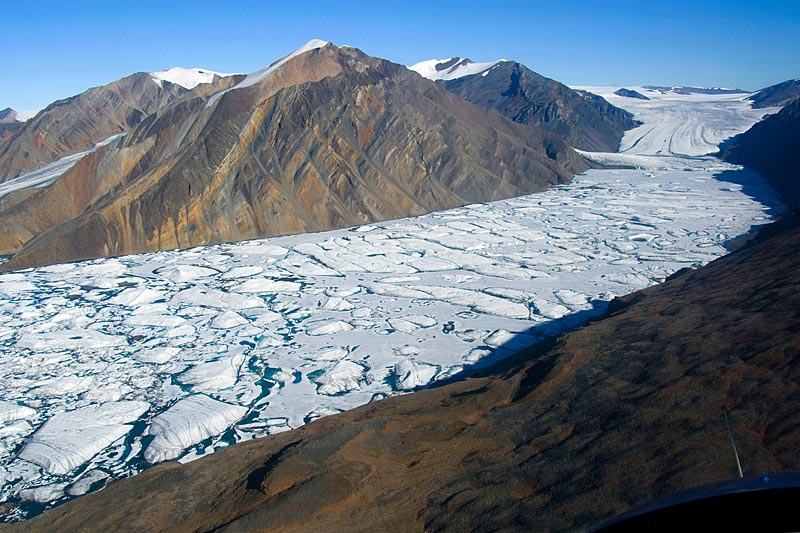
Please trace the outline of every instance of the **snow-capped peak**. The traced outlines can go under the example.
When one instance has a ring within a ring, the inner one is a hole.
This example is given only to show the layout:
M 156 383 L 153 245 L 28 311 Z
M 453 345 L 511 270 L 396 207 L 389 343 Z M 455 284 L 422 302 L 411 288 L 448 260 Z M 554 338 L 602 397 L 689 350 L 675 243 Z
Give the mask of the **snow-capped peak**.
M 24 122 L 36 115 L 37 111 L 18 111 L 11 108 L 7 108 L 0 111 L 0 123 L 5 123 Z
M 293 52 L 283 57 L 270 65 L 269 66 L 249 74 L 243 81 L 236 85 L 233 89 L 241 88 L 253 85 L 259 82 L 283 65 L 292 59 L 308 51 L 321 48 L 330 43 L 327 41 L 317 39 L 313 39 L 302 46 Z
M 167 81 L 171 83 L 179 85 L 187 89 L 193 89 L 198 85 L 213 82 L 214 76 L 225 77 L 233 74 L 221 73 L 199 68 L 189 69 L 179 67 L 174 67 L 167 70 L 149 73 L 154 81 L 161 87 L 163 81 Z
M 273 72 L 292 59 L 306 52 L 324 47 L 331 42 L 318 39 L 313 39 L 291 53 L 274 62 L 269 66 L 248 74 L 246 78 L 234 86 L 213 95 L 208 101 L 207 106 L 209 106 L 220 97 L 224 94 L 230 91 L 254 85 L 263 80 Z
M 451 80 L 475 74 L 484 73 L 496 65 L 507 60 L 503 59 L 494 61 L 481 63 L 477 63 L 467 58 L 454 57 L 447 59 L 433 59 L 420 62 L 409 67 L 410 69 L 431 80 Z

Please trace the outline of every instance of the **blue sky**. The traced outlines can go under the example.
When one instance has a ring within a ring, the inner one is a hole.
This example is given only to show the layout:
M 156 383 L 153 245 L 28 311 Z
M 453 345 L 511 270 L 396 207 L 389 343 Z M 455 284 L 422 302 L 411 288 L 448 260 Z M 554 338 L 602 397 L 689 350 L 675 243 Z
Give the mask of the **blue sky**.
M 355 46 L 372 55 L 407 64 L 435 57 L 467 56 L 477 61 L 504 58 L 517 60 L 544 75 L 572 85 L 628 85 L 641 84 L 723 86 L 756 89 L 800 75 L 800 1 L 630 1 L 626 0 L 453 2 L 448 0 L 363 2 L 254 2 L 170 1 L 100 2 L 88 1 L 54 2 L 47 1 L 7 2 L 2 9 L 0 88 L 0 109 L 8 106 L 23 110 L 36 110 L 54 101 L 138 71 L 162 70 L 172 66 L 201 67 L 224 72 L 249 72 L 262 67 L 313 38 Z

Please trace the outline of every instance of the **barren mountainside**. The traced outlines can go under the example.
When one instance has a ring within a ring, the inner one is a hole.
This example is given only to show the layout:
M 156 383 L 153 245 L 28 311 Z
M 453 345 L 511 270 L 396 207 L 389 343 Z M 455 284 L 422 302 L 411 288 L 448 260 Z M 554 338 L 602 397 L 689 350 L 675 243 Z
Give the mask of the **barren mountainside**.
M 792 79 L 760 90 L 760 91 L 747 98 L 753 102 L 753 108 L 780 107 L 784 106 L 795 100 L 800 98 L 800 79 Z
M 581 150 L 615 152 L 625 131 L 638 125 L 631 114 L 610 104 L 601 97 L 582 91 L 576 91 L 554 80 L 545 77 L 516 62 L 504 60 L 485 72 L 442 82 L 448 90 L 475 104 L 495 109 L 516 122 L 537 126 L 561 136 L 571 145 Z
M 0 146 L 0 182 L 6 181 L 65 156 L 86 150 L 108 137 L 130 130 L 141 122 L 143 118 L 167 105 L 189 91 L 182 86 L 168 82 L 156 83 L 149 73 L 140 72 L 103 86 L 92 88 L 78 95 L 54 102 L 22 125 L 13 137 Z M 222 88 L 232 80 L 224 78 L 218 88 Z
M 518 196 L 563 183 L 587 164 L 555 134 L 513 122 L 494 111 L 472 105 L 401 66 L 365 55 L 356 49 L 329 45 L 298 55 L 256 83 L 247 82 L 209 98 L 193 93 L 141 119 L 129 135 L 87 156 L 55 183 L 0 214 L 0 253 L 16 253 L 5 269 L 92 257 L 132 253 L 335 228 L 412 215 L 466 204 Z

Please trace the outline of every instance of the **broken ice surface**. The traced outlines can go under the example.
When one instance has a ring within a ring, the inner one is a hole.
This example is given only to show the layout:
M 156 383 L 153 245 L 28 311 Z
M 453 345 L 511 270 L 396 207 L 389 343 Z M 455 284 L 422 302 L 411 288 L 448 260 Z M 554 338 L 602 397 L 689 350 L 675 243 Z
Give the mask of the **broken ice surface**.
M 190 460 L 235 442 L 282 431 L 383 397 L 417 389 L 525 348 L 603 311 L 611 298 L 657 283 L 681 268 L 704 264 L 725 253 L 724 241 L 769 220 L 774 197 L 758 176 L 712 159 L 629 153 L 617 155 L 644 165 L 643 170 L 593 170 L 575 177 L 572 183 L 534 195 L 343 230 L 51 266 L 18 273 L 0 274 L 0 376 L 4 393 L 0 402 L 0 502 L 16 497 L 41 502 L 61 501 L 166 459 Z M 722 171 L 738 176 L 735 183 L 714 179 Z M 643 145 L 657 151 L 661 145 L 652 139 Z

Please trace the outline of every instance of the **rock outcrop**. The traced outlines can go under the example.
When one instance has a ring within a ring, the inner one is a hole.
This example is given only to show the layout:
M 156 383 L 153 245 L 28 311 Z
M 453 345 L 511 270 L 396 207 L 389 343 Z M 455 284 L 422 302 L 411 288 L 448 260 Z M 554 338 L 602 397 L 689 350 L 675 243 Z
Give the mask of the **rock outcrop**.
M 554 80 L 546 78 L 517 62 L 503 60 L 484 72 L 441 82 L 450 91 L 475 104 L 494 109 L 518 123 L 537 126 L 562 137 L 572 146 L 586 151 L 616 152 L 625 131 L 638 125 L 631 114 L 610 104 L 601 97 L 582 91 L 576 91 Z
M 631 98 L 646 100 L 650 100 L 651 99 L 635 90 L 625 88 L 621 88 L 614 92 L 615 96 L 616 95 L 624 97 Z
M 402 66 L 368 56 L 355 49 L 330 45 L 309 50 L 210 97 L 194 92 L 148 115 L 125 137 L 85 157 L 55 183 L 0 213 L 0 253 L 15 253 L 5 269 L 85 258 L 141 252 L 344 227 L 536 192 L 565 181 L 587 167 L 583 159 L 554 134 L 513 122 L 496 112 L 470 104 Z
M 491 369 L 487 374 L 405 396 L 387 399 L 313 422 L 297 430 L 239 444 L 189 464 L 165 463 L 20 524 L 3 526 L 2 531 L 160 530 L 189 531 L 412 531 L 585 530 L 633 507 L 704 484 L 736 477 L 736 467 L 722 412 L 727 412 L 745 476 L 797 470 L 800 465 L 800 366 L 797 310 L 800 304 L 800 219 L 796 215 L 770 227 L 745 248 L 695 271 L 684 270 L 659 285 L 614 301 L 606 316 L 572 333 L 521 354 Z

